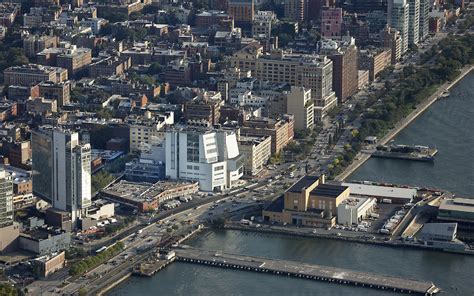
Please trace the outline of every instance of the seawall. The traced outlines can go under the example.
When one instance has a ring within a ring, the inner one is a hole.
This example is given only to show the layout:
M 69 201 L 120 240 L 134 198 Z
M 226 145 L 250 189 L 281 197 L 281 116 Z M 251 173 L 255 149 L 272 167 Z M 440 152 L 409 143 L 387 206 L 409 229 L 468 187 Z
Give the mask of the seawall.
M 418 105 L 415 110 L 406 117 L 396 124 L 394 128 L 378 141 L 377 145 L 383 145 L 387 143 L 401 131 L 417 118 L 421 114 L 429 108 L 438 98 L 444 91 L 450 89 L 474 69 L 474 65 L 470 65 L 464 67 L 461 72 L 455 80 L 447 82 L 439 87 L 437 91 L 428 98 Z M 339 175 L 334 179 L 338 181 L 343 181 L 363 164 L 370 158 L 370 154 L 366 154 L 358 153 L 359 159 L 353 162 Z

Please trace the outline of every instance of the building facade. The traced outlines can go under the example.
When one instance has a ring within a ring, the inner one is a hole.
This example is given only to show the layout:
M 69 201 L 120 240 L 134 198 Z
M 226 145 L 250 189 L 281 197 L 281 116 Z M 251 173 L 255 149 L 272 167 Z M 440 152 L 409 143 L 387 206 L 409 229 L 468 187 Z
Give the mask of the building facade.
M 244 174 L 251 176 L 255 176 L 261 172 L 271 156 L 271 136 L 255 137 L 247 137 L 241 136 L 238 142 L 240 152 L 245 156 L 244 170 Z
M 244 157 L 239 151 L 236 132 L 228 130 L 216 130 L 205 128 L 193 128 L 189 127 L 181 130 L 166 131 L 165 153 L 166 151 L 166 176 L 172 179 L 177 180 L 183 179 L 186 180 L 198 181 L 201 190 L 206 191 L 220 191 L 225 189 L 234 187 L 243 174 Z
M 344 186 L 325 184 L 324 176 L 319 177 L 315 176 L 305 176 L 300 179 L 287 190 L 284 195 L 278 198 L 264 210 L 262 214 L 265 221 L 316 227 L 331 227 L 336 223 L 337 208 L 341 202 L 349 197 L 350 191 L 348 187 Z
M 276 154 L 280 152 L 287 144 L 293 140 L 294 136 L 294 116 L 286 115 L 279 119 L 261 118 L 254 118 L 243 122 L 243 125 L 240 130 L 241 135 L 248 136 L 271 136 L 271 153 Z
M 388 25 L 393 28 L 399 31 L 400 35 L 402 39 L 402 47 L 401 49 L 402 55 L 408 50 L 409 30 L 409 5 L 406 0 L 388 0 L 388 15 L 387 13 L 388 20 Z
M 294 115 L 295 120 L 294 124 L 294 128 L 302 130 L 311 129 L 314 125 L 314 103 L 311 96 L 311 90 L 303 87 L 296 87 L 292 86 L 290 91 L 286 93 L 287 105 L 287 114 Z
M 326 7 L 322 9 L 321 18 L 321 36 L 325 38 L 336 38 L 341 36 L 341 33 L 343 18 L 342 8 L 332 8 Z
M 334 91 L 336 96 L 340 102 L 344 102 L 350 97 L 356 93 L 358 89 L 357 81 L 358 65 L 358 49 L 355 43 L 355 39 L 351 37 L 339 41 L 327 40 L 321 42 L 321 46 L 320 53 L 328 56 L 333 61 L 332 82 Z
M 14 220 L 13 219 L 13 190 L 12 179 L 9 173 L 1 168 L 0 173 L 0 228 L 12 225 Z
M 384 29 L 381 33 L 382 42 L 382 46 L 385 48 L 390 48 L 391 50 L 391 62 L 392 64 L 396 64 L 401 58 L 402 52 L 402 39 L 398 31 L 394 29 L 387 26 Z
M 232 66 L 237 67 L 244 71 L 251 71 L 253 76 L 258 79 L 264 81 L 268 81 L 272 83 L 288 83 L 293 86 L 300 86 L 311 89 L 313 99 L 317 108 L 321 109 L 321 113 L 325 114 L 328 110 L 337 105 L 337 98 L 332 88 L 333 61 L 325 56 L 287 53 L 281 50 L 275 50 L 268 54 L 263 55 L 263 49 L 260 45 L 252 44 L 235 53 L 231 58 L 231 62 Z
M 421 41 L 426 39 L 429 33 L 429 19 L 431 4 L 431 3 L 433 3 L 428 0 L 420 0 L 420 4 L 419 25 L 419 38 Z
M 34 194 L 51 203 L 54 208 L 71 214 L 71 218 L 73 225 L 84 215 L 86 210 L 91 204 L 91 151 L 90 144 L 84 144 L 79 142 L 79 134 L 71 131 L 55 129 L 48 127 L 42 127 L 37 130 L 32 132 L 31 140 L 32 144 L 33 174 L 33 190 Z
M 419 39 L 420 35 L 419 33 L 420 23 L 420 0 L 408 0 L 409 8 L 409 26 L 408 41 L 409 45 L 413 44 L 415 45 L 419 43 Z
M 233 18 L 236 23 L 250 23 L 254 20 L 255 8 L 255 1 L 253 0 L 229 0 L 228 3 L 228 14 L 233 17 Z
M 4 70 L 4 81 L 5 85 L 15 85 L 26 86 L 43 81 L 50 81 L 57 82 L 57 68 L 53 67 L 44 66 L 33 64 L 28 65 L 18 66 L 13 66 L 8 68 Z
M 303 22 L 305 18 L 305 1 L 303 0 L 285 0 L 284 3 L 284 12 L 285 18 L 291 19 L 292 21 L 299 22 Z

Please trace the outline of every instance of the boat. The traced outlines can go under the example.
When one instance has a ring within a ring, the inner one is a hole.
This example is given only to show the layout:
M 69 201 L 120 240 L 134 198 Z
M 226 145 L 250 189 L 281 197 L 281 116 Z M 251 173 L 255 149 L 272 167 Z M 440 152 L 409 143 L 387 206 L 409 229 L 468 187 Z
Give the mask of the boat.
M 416 145 L 411 146 L 405 145 L 397 145 L 392 144 L 388 145 L 383 145 L 377 146 L 377 149 L 371 155 L 375 157 L 386 158 L 401 159 L 410 160 L 431 162 L 435 160 L 435 156 L 438 152 L 436 148 L 431 148 L 426 146 Z
M 440 94 L 439 98 L 446 98 L 450 96 L 450 92 L 448 90 L 444 90 L 446 91 L 443 91 L 441 95 Z

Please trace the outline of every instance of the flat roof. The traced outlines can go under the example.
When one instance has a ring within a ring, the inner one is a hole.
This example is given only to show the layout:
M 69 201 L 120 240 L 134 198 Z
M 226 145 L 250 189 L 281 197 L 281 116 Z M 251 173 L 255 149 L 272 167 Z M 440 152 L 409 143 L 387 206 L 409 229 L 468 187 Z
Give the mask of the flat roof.
M 350 188 L 351 194 L 356 195 L 374 196 L 392 198 L 405 199 L 410 202 L 417 194 L 417 190 L 412 188 L 404 188 L 385 186 L 374 185 L 370 185 L 354 183 L 345 183 L 345 182 L 340 185 L 347 186 Z
M 316 187 L 316 188 L 312 190 L 310 194 L 327 197 L 331 197 L 336 198 L 342 194 L 348 187 L 346 186 L 327 184 L 321 184 Z
M 464 212 L 473 213 L 474 213 L 474 204 L 464 203 L 457 203 L 456 198 L 454 199 L 446 199 L 442 200 L 440 205 L 439 210 Z M 466 198 L 460 198 L 459 199 L 463 200 Z
M 284 195 L 281 195 L 271 203 L 265 210 L 265 211 L 278 212 L 282 212 L 284 207 Z
M 311 185 L 319 179 L 319 176 L 305 176 L 300 179 L 288 189 L 288 192 L 292 192 L 299 193 L 303 190 Z

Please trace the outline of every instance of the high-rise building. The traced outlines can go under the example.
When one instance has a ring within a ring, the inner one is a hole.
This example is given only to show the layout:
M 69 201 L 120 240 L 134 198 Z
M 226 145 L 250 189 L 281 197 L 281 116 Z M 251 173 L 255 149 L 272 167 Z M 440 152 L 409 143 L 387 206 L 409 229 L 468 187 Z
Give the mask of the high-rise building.
M 356 93 L 358 89 L 358 50 L 355 44 L 355 39 L 349 36 L 345 36 L 340 40 L 325 40 L 321 41 L 321 46 L 320 53 L 328 56 L 333 61 L 333 81 L 332 79 L 333 88 L 339 101 L 343 102 Z
M 250 23 L 254 20 L 255 8 L 255 1 L 253 0 L 229 0 L 228 5 L 228 14 L 234 18 L 234 20 L 237 24 L 242 23 Z
M 419 26 L 419 38 L 420 40 L 424 40 L 428 35 L 429 31 L 429 18 L 431 2 L 428 0 L 420 0 L 420 5 Z
M 391 50 L 391 64 L 395 64 L 400 60 L 401 56 L 402 39 L 398 31 L 394 29 L 387 26 L 381 33 L 382 45 L 383 47 L 392 49 Z
M 166 176 L 172 179 L 178 180 L 180 179 L 198 181 L 201 190 L 208 191 L 223 190 L 235 186 L 243 174 L 244 157 L 239 151 L 236 132 L 228 130 L 217 130 L 206 128 L 194 127 L 191 127 L 179 130 L 177 129 L 166 132 L 165 152 L 166 154 Z
M 321 17 L 321 12 L 323 7 L 328 6 L 329 4 L 327 0 L 308 0 L 307 3 L 306 17 L 307 21 L 319 21 Z
M 419 40 L 420 15 L 420 0 L 408 0 L 409 6 L 409 23 L 408 42 L 410 45 L 413 44 L 418 44 Z
M 294 21 L 298 22 L 302 22 L 304 21 L 305 13 L 305 0 L 285 0 L 284 11 L 285 18 L 288 18 Z
M 35 195 L 51 203 L 54 208 L 63 211 L 70 213 L 73 225 L 85 214 L 85 210 L 91 205 L 91 151 L 90 144 L 84 144 L 79 142 L 79 135 L 78 133 L 51 127 L 41 127 L 37 130 L 32 132 L 31 140 L 32 144 L 33 191 Z
M 343 20 L 342 13 L 342 8 L 330 8 L 326 7 L 322 9 L 321 20 L 321 36 L 327 38 L 340 37 L 341 35 L 342 24 Z
M 303 87 L 296 87 L 292 86 L 290 91 L 286 93 L 287 101 L 287 113 L 294 115 L 295 120 L 294 124 L 294 128 L 297 129 L 304 130 L 312 128 L 314 124 L 314 103 L 311 97 L 311 90 Z
M 388 0 L 388 11 L 387 15 L 388 19 L 388 25 L 393 28 L 399 31 L 402 39 L 402 44 L 401 53 L 404 54 L 408 50 L 409 30 L 409 5 L 406 0 Z
M 13 190 L 12 179 L 10 175 L 2 168 L 0 168 L 0 228 L 14 224 L 13 223 Z

